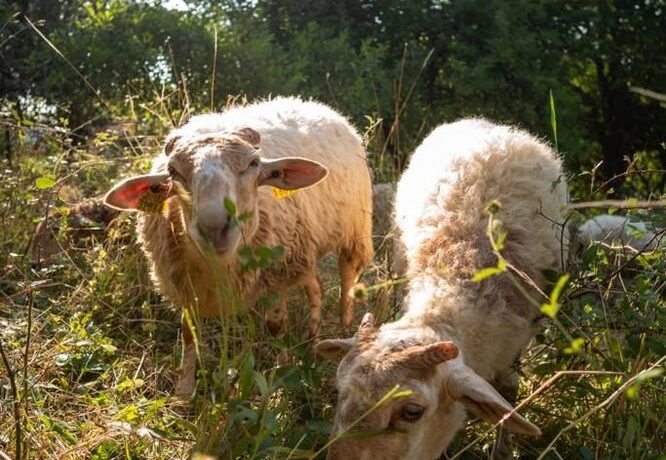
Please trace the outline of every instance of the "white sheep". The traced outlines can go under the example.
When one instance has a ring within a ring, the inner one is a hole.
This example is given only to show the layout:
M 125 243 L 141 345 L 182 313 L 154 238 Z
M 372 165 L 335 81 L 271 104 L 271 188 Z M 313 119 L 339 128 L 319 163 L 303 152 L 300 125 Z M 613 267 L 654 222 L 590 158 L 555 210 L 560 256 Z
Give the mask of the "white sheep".
M 389 256 L 390 271 L 397 279 L 405 275 L 407 263 L 404 254 L 404 249 L 400 240 L 399 231 L 395 223 L 394 214 L 394 204 L 396 189 L 395 184 L 389 183 L 378 183 L 373 185 L 373 237 L 375 241 L 375 248 L 377 253 L 384 252 Z
M 371 314 L 366 315 L 355 338 L 322 340 L 316 350 L 327 357 L 342 357 L 337 375 L 339 396 L 332 436 L 341 435 L 390 389 L 400 384 L 400 390 L 412 390 L 410 395 L 390 400 L 362 419 L 353 430 L 376 432 L 381 435 L 344 438 L 332 444 L 327 458 L 426 460 L 438 458 L 465 421 L 465 409 L 492 422 L 503 420 L 503 428 L 527 435 L 540 435 L 539 428 L 511 410 L 517 391 L 517 379 L 511 365 L 535 333 L 541 311 L 523 297 L 505 272 L 475 283 L 471 278 L 481 269 L 498 265 L 487 234 L 489 201 L 498 200 L 501 206 L 495 217 L 502 222 L 506 237 L 502 254 L 510 264 L 543 287 L 545 281 L 541 271 L 560 267 L 560 227 L 552 222 L 561 220 L 567 194 L 560 161 L 553 151 L 526 132 L 479 119 L 468 119 L 437 127 L 416 150 L 397 187 L 396 218 L 407 253 L 410 280 L 405 314 L 400 320 L 375 328 Z M 509 433 L 502 434 L 495 447 L 494 458 L 511 458 Z M 536 297 L 535 291 L 526 284 L 523 288 Z
M 584 247 L 586 247 L 593 242 L 599 242 L 611 244 L 615 241 L 619 241 L 623 246 L 636 252 L 647 251 L 653 251 L 657 249 L 661 243 L 661 239 L 653 232 L 647 228 L 645 222 L 632 220 L 627 216 L 603 214 L 592 218 L 584 222 L 577 231 L 577 242 Z
M 162 293 L 179 307 L 189 309 L 203 318 L 219 315 L 231 309 L 235 295 L 251 308 L 262 295 L 275 292 L 279 295 L 278 306 L 267 314 L 269 329 L 276 334 L 282 334 L 287 320 L 287 288 L 298 284 L 305 287 L 310 307 L 310 335 L 316 336 L 319 328 L 322 293 L 316 262 L 331 251 L 338 251 L 341 282 L 342 326 L 349 327 L 353 318 L 352 299 L 348 294 L 359 272 L 372 259 L 371 226 L 371 183 L 361 138 L 345 118 L 323 104 L 292 98 L 278 98 L 244 107 L 234 107 L 222 113 L 197 116 L 168 137 L 164 150 L 155 160 L 150 174 L 131 178 L 114 187 L 106 196 L 107 204 L 121 210 L 144 209 L 155 214 L 139 214 L 138 229 L 143 249 L 150 262 L 153 278 Z M 175 391 L 180 395 L 191 395 L 195 386 L 196 351 L 190 329 L 184 317 L 182 326 L 183 346 L 182 372 Z M 247 261 L 255 256 L 246 249 L 239 253 L 242 246 L 253 248 L 282 246 L 285 250 L 282 259 L 258 270 L 247 270 Z M 280 199 L 284 192 L 311 187 Z

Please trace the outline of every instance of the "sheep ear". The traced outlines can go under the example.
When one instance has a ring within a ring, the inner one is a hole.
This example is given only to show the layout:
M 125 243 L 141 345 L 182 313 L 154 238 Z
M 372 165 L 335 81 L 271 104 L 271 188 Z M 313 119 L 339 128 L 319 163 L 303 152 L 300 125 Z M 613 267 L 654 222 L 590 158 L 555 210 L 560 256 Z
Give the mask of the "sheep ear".
M 484 419 L 493 423 L 497 423 L 514 410 L 510 404 L 485 380 L 467 367 L 452 369 L 452 373 L 447 382 L 449 393 L 454 399 L 462 403 L 467 410 Z M 541 432 L 539 428 L 514 411 L 513 414 L 504 420 L 503 425 L 509 430 L 516 433 L 531 436 L 540 436 Z
M 356 339 L 352 337 L 353 338 L 339 339 L 328 339 L 318 342 L 315 347 L 316 353 L 327 359 L 335 361 L 340 361 L 356 343 Z
M 308 159 L 293 157 L 286 157 L 277 159 L 262 159 L 259 180 L 259 185 L 270 185 L 281 189 L 290 190 L 298 189 L 314 185 L 324 179 L 328 173 L 328 169 L 317 162 Z
M 163 195 L 165 200 L 167 198 L 169 189 L 167 183 L 169 176 L 168 174 L 151 174 L 133 177 L 125 180 L 116 185 L 108 192 L 104 198 L 104 203 L 108 206 L 123 211 L 135 210 L 139 209 L 139 201 L 144 194 L 149 191 Z

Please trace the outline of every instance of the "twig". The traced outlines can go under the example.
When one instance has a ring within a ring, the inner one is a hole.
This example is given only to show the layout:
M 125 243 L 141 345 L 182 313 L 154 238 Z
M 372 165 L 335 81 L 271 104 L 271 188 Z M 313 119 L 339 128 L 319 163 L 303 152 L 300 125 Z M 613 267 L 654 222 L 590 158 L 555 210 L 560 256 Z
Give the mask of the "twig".
M 592 193 L 595 193 L 603 189 L 611 183 L 616 180 L 620 178 L 633 175 L 654 174 L 661 174 L 666 173 L 666 170 L 662 169 L 650 169 L 648 170 L 642 170 L 628 171 L 621 173 L 617 174 L 604 182 L 595 189 Z
M 107 109 L 111 111 L 109 104 L 107 102 L 84 75 L 80 71 L 50 40 L 43 34 L 27 16 L 23 16 L 25 20 L 41 39 L 45 41 L 48 46 L 60 57 L 66 62 L 69 66 L 83 81 L 86 85 Z
M 15 460 L 21 460 L 22 448 L 22 423 L 20 411 L 20 405 L 18 396 L 18 392 L 16 384 L 16 374 L 12 368 L 6 355 L 3 347 L 2 340 L 0 340 L 0 353 L 5 369 L 6 369 L 14 402 L 13 406 L 14 412 L 15 438 L 15 442 L 16 446 L 15 451 Z
M 606 278 L 606 280 L 610 280 L 618 274 L 627 266 L 635 260 L 645 252 L 651 252 L 648 248 L 657 238 L 661 238 L 666 233 L 666 229 L 664 229 L 654 234 L 652 238 L 644 245 L 644 247 L 635 254 L 609 275 Z
M 592 201 L 573 203 L 569 205 L 569 209 L 601 208 L 633 209 L 646 208 L 666 208 L 666 200 L 651 201 L 647 200 L 602 200 L 598 201 Z
M 396 90 L 397 92 L 394 110 L 396 111 L 393 122 L 391 125 L 381 152 L 379 156 L 383 156 L 387 149 L 389 144 L 391 135 L 396 131 L 399 124 L 400 117 L 405 108 L 422 74 L 434 52 L 434 48 L 431 49 L 425 58 L 401 105 L 400 102 L 400 97 L 402 90 L 403 77 L 406 58 L 407 47 L 406 44 L 403 51 L 403 55 L 399 80 Z M 398 146 L 398 141 L 396 141 L 396 146 Z
M 666 228 L 653 235 L 653 236 L 644 246 L 642 249 L 637 252 L 630 258 L 619 267 L 612 272 L 603 279 L 599 284 L 603 284 L 611 279 L 617 275 L 640 256 L 646 252 L 650 252 L 649 247 L 651 244 L 659 238 L 660 240 L 666 233 Z M 591 281 L 578 288 L 578 291 L 586 289 L 593 282 Z M 567 299 L 577 298 L 578 292 L 572 292 L 567 297 Z
M 661 93 L 647 89 L 634 86 L 632 86 L 628 89 L 633 92 L 652 99 L 656 100 L 660 102 L 666 102 L 666 94 Z

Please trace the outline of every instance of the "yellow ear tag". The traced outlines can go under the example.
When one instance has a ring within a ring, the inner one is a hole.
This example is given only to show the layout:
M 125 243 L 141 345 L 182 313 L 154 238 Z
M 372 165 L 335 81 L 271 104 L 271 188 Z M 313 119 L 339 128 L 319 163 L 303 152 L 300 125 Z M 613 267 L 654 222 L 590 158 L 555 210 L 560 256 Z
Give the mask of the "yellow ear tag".
M 155 214 L 159 215 L 165 212 L 167 195 L 164 191 L 154 192 L 151 188 L 141 195 L 137 204 L 137 209 L 142 212 L 150 214 Z
M 278 200 L 290 197 L 291 196 L 297 192 L 299 190 L 288 190 L 279 188 L 272 186 L 271 188 L 273 196 Z

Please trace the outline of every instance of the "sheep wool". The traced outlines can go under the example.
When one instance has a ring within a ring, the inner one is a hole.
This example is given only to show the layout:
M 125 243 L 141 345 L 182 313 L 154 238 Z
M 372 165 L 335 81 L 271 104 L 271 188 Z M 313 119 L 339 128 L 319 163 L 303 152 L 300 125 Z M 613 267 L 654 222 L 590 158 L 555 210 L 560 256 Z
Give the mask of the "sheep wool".
M 492 458 L 512 458 L 509 431 L 532 436 L 541 433 L 537 427 L 511 409 L 517 393 L 517 377 L 511 366 L 537 329 L 541 311 L 524 297 L 522 291 L 539 300 L 536 287 L 545 288 L 544 270 L 559 270 L 567 243 L 561 225 L 568 195 L 559 157 L 546 145 L 522 130 L 479 119 L 467 119 L 438 127 L 417 148 L 399 182 L 395 202 L 396 221 L 407 258 L 409 283 L 405 314 L 398 320 L 375 328 L 373 315 L 367 314 L 355 338 L 321 341 L 316 349 L 325 356 L 344 356 L 337 371 L 339 398 L 332 436 L 342 434 L 364 411 L 397 385 L 412 392 L 404 398 L 392 399 L 364 419 L 363 426 L 370 431 L 392 428 L 407 434 L 387 434 L 380 437 L 347 438 L 332 444 L 328 459 L 367 458 L 422 460 L 438 459 L 466 418 L 466 410 L 495 423 L 504 420 Z M 505 237 L 501 253 L 523 286 L 519 291 L 505 272 L 476 282 L 472 277 L 482 269 L 499 264 L 488 237 L 490 202 L 500 204 L 493 215 Z
M 163 294 L 180 308 L 188 308 L 203 319 L 229 311 L 237 303 L 252 307 L 262 295 L 275 292 L 279 295 L 278 307 L 267 313 L 268 327 L 276 334 L 283 332 L 287 318 L 285 289 L 297 285 L 305 286 L 311 309 L 310 334 L 318 334 L 322 291 L 315 263 L 326 254 L 335 251 L 339 254 L 343 324 L 350 325 L 352 317 L 352 300 L 347 294 L 361 268 L 371 260 L 373 252 L 371 239 L 372 193 L 365 151 L 361 138 L 345 118 L 323 104 L 286 96 L 245 106 L 233 107 L 221 113 L 195 116 L 184 126 L 173 131 L 166 140 L 164 150 L 154 161 L 151 174 L 127 180 L 107 194 L 107 203 L 118 208 L 132 208 L 134 190 L 155 189 L 153 182 L 171 181 L 165 192 L 164 213 L 139 213 L 138 228 L 141 245 L 149 261 L 153 280 Z M 263 268 L 247 269 L 238 253 L 242 248 L 283 247 L 281 259 Z M 176 390 L 180 394 L 191 394 L 194 388 L 194 365 L 196 358 L 189 328 L 183 324 L 185 348 L 182 375 Z M 297 192 L 274 197 L 273 188 Z M 220 256 L 215 258 L 215 251 L 205 251 L 212 245 Z

